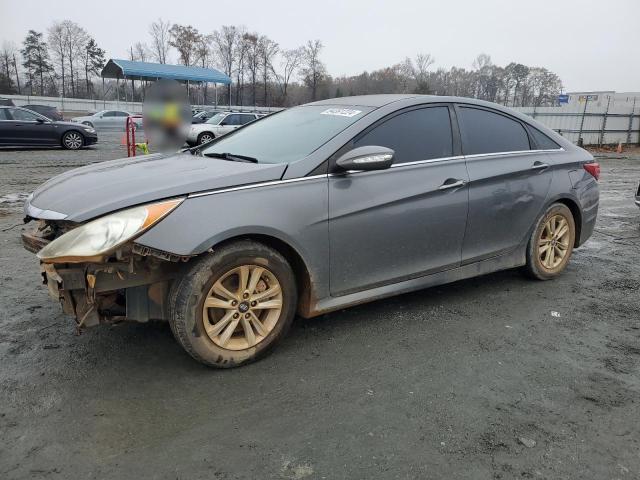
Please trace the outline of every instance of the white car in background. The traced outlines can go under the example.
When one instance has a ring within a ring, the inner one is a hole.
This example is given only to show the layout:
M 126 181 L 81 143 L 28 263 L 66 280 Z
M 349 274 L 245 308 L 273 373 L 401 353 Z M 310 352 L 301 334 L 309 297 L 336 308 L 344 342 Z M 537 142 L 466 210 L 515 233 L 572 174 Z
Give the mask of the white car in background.
M 260 118 L 263 115 L 250 113 L 222 112 L 215 115 L 205 122 L 200 124 L 192 124 L 187 135 L 187 143 L 192 146 L 206 143 L 239 127 Z
M 132 114 L 126 111 L 110 110 L 104 110 L 91 115 L 71 118 L 72 122 L 80 123 L 99 130 L 118 130 L 123 131 L 125 130 L 126 120 Z M 136 119 L 135 121 L 137 126 L 141 127 L 141 119 Z

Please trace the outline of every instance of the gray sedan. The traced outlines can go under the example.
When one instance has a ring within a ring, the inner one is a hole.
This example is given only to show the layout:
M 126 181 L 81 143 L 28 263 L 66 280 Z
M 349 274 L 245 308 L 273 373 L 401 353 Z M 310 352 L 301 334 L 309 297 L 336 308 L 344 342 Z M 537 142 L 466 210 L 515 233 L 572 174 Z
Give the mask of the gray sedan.
M 263 356 L 285 335 L 295 315 L 310 317 L 372 300 L 519 266 L 539 281 L 555 278 L 564 270 L 574 250 L 590 237 L 597 217 L 599 168 L 591 155 L 530 118 L 500 106 L 466 98 L 399 95 L 376 95 L 326 100 L 282 111 L 251 123 L 196 149 L 171 155 L 151 155 L 96 164 L 62 174 L 37 189 L 25 204 L 26 219 L 32 222 L 23 233 L 24 246 L 37 255 L 50 293 L 81 327 L 125 320 L 167 320 L 178 342 L 196 360 L 216 368 L 241 365 Z

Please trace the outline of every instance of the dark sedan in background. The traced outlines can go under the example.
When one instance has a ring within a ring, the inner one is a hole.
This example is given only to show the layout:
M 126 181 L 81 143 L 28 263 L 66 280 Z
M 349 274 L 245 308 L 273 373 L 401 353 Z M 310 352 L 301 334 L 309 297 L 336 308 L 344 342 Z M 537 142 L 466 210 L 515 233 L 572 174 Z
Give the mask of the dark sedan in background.
M 24 105 L 21 107 L 40 114 L 54 121 L 63 121 L 64 119 L 62 115 L 56 107 L 49 106 L 45 105 L 30 104 L 28 105 Z
M 0 107 L 0 146 L 60 146 L 67 149 L 74 150 L 96 143 L 98 138 L 94 128 L 70 122 L 55 121 L 31 110 L 18 107 Z

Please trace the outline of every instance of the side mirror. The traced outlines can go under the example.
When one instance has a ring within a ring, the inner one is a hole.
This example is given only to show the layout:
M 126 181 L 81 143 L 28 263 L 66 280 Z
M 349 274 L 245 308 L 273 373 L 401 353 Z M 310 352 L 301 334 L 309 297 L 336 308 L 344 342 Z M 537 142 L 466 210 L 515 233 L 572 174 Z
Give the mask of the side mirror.
M 342 155 L 336 162 L 337 166 L 346 171 L 364 171 L 381 170 L 389 168 L 393 164 L 394 158 L 394 150 L 380 146 L 364 146 L 353 149 Z
M 42 124 L 46 122 L 43 118 L 38 117 L 37 116 L 36 121 L 38 124 Z

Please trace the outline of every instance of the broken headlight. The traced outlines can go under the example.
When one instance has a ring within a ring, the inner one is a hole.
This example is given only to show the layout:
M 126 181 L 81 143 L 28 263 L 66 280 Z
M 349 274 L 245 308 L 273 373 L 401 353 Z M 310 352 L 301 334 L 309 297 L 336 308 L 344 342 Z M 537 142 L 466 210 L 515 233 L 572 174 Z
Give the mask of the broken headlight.
M 135 207 L 104 216 L 76 228 L 64 234 L 47 245 L 39 251 L 37 255 L 42 262 L 53 262 L 51 261 L 70 263 L 87 261 L 105 254 L 142 233 L 163 218 L 179 205 L 183 199 L 174 199 Z

